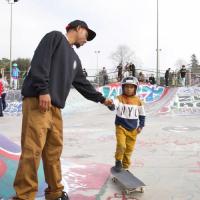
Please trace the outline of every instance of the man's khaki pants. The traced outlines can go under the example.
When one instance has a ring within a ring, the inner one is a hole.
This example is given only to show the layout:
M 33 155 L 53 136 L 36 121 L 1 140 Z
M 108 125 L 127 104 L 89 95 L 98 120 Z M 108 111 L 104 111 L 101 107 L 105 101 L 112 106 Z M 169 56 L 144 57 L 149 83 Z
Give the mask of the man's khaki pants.
M 22 151 L 14 183 L 14 187 L 16 192 L 16 197 L 13 198 L 16 199 L 31 200 L 35 199 L 36 192 L 38 191 L 38 182 L 37 173 L 41 157 L 42 157 L 45 176 L 45 180 L 49 186 L 45 191 L 45 195 L 46 199 L 51 200 L 55 199 L 61 196 L 62 192 L 64 188 L 61 182 L 61 167 L 60 158 L 62 150 L 63 144 L 62 119 L 61 110 L 53 106 L 49 109 L 51 110 L 43 113 L 39 111 L 39 103 L 38 98 L 32 97 L 34 98 L 25 98 L 23 101 L 23 109 L 22 107 L 23 117 L 22 126 L 21 145 Z
M 126 129 L 119 125 L 117 125 L 116 128 L 116 137 L 117 141 L 115 157 L 116 160 L 122 161 L 123 168 L 127 169 L 130 167 L 131 163 L 131 156 L 135 146 L 137 134 L 138 134 L 136 129 L 135 129 L 131 131 L 126 130 Z

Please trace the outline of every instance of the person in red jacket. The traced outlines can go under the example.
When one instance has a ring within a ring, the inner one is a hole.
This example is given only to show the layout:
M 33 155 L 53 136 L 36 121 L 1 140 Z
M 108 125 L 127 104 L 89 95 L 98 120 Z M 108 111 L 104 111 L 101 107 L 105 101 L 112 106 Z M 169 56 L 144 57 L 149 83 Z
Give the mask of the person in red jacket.
M 1 80 L 0 81 L 0 117 L 3 117 L 3 113 L 2 100 L 1 96 L 3 91 L 3 84 Z

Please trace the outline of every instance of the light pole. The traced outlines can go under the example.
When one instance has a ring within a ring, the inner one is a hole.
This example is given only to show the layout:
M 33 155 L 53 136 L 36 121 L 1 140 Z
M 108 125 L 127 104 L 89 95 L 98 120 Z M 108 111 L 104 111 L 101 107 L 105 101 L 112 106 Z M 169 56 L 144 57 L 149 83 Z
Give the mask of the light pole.
M 160 84 L 159 71 L 159 50 L 160 52 L 159 45 L 159 0 L 157 0 L 157 46 L 156 51 L 157 55 L 156 64 L 156 80 L 157 84 Z
M 11 86 L 11 82 L 12 70 L 12 6 L 14 3 L 20 1 L 18 0 L 7 0 L 8 4 L 10 4 L 10 84 Z
M 96 54 L 96 60 L 97 74 L 97 84 L 99 87 L 99 65 L 98 67 L 99 62 L 98 64 L 98 58 L 99 60 L 98 55 L 100 54 L 100 50 L 97 50 L 93 52 Z

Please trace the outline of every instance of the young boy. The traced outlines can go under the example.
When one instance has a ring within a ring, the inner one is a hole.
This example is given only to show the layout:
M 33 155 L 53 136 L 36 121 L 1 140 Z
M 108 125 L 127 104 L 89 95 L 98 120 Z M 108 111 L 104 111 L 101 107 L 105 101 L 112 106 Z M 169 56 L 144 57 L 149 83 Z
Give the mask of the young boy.
M 122 79 L 122 95 L 117 96 L 115 100 L 113 101 L 113 105 L 108 108 L 111 110 L 116 110 L 117 114 L 116 115 L 115 123 L 116 127 L 116 137 L 117 141 L 115 157 L 116 161 L 115 165 L 115 169 L 118 173 L 123 169 L 127 170 L 131 164 L 131 157 L 136 141 L 137 134 L 139 134 L 144 126 L 145 122 L 145 112 L 144 107 L 140 98 L 136 96 L 136 93 L 138 85 L 138 80 L 134 77 L 130 76 Z

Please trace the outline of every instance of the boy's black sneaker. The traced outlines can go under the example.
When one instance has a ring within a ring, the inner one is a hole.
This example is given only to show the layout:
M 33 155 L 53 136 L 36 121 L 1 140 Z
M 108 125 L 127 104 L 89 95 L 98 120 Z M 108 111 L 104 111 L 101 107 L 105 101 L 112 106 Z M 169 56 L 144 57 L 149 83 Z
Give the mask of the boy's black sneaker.
M 121 172 L 123 168 L 122 166 L 122 162 L 118 160 L 116 160 L 114 169 L 115 169 L 116 172 Z
M 66 192 L 62 192 L 62 196 L 56 199 L 57 200 L 69 200 L 69 198 Z

